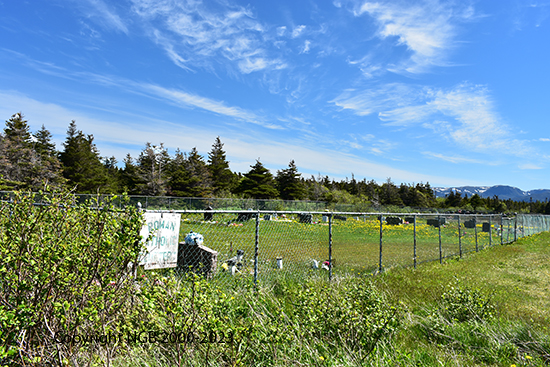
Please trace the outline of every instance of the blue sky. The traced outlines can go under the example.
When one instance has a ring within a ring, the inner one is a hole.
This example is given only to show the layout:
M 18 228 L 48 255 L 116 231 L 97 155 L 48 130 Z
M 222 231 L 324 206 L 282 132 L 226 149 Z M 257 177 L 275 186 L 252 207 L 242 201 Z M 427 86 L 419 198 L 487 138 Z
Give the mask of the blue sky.
M 17 112 L 23 112 L 35 132 L 43 123 L 53 134 L 59 150 L 72 119 L 85 134 L 93 134 L 101 156 L 115 156 L 120 162 L 128 152 L 136 158 L 147 142 L 164 144 L 173 155 L 177 147 L 188 153 L 194 146 L 206 157 L 217 135 L 221 137 L 233 171 L 247 172 L 257 157 L 274 173 L 294 159 L 303 176 L 322 174 L 338 179 L 347 177 L 382 182 L 389 177 L 396 183 L 430 182 L 433 186 L 486 185 L 513 185 L 525 190 L 550 187 L 550 0 L 424 1 L 300 1 L 60 0 L 0 0 L 0 115 L 4 121 Z

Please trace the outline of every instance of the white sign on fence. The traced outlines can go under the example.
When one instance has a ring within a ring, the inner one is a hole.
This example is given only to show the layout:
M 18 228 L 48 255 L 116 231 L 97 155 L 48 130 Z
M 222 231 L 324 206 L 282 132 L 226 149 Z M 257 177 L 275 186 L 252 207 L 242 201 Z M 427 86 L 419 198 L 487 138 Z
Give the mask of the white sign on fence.
M 167 213 L 144 213 L 144 218 L 146 222 L 141 231 L 140 234 L 144 239 L 153 234 L 151 240 L 146 243 L 148 253 L 141 258 L 140 265 L 144 265 L 145 269 L 155 269 L 177 267 L 177 260 L 179 233 L 181 214 Z

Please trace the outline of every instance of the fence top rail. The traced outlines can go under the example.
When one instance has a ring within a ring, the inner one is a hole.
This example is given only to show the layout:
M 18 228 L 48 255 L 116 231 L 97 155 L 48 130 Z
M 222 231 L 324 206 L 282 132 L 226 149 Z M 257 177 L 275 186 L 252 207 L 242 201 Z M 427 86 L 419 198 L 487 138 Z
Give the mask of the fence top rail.
M 189 210 L 171 210 L 167 209 L 163 210 L 155 210 L 145 209 L 144 212 L 151 213 L 169 213 L 192 214 L 202 214 L 206 213 L 213 214 L 219 213 L 236 214 L 248 213 L 251 214 L 310 214 L 332 216 L 336 215 L 351 216 L 395 216 L 406 217 L 417 216 L 432 217 L 436 216 L 447 217 L 458 217 L 456 216 L 465 217 L 509 217 L 504 214 L 477 214 L 455 213 L 407 213 L 385 212 L 350 212 L 328 211 L 291 211 L 287 210 L 283 211 L 267 210 L 219 210 L 215 209 Z M 539 214 L 530 214 L 533 215 L 541 215 Z

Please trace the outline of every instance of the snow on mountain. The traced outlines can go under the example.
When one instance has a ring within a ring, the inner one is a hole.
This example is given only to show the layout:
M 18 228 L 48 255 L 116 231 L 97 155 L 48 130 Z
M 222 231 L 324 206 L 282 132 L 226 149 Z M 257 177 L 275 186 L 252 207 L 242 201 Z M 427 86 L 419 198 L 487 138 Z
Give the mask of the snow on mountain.
M 466 194 L 469 198 L 476 193 L 483 198 L 498 196 L 502 200 L 512 199 L 516 201 L 528 201 L 532 199 L 534 201 L 538 200 L 543 201 L 550 199 L 550 190 L 546 189 L 540 189 L 527 191 L 523 191 L 520 189 L 515 187 L 503 185 L 497 185 L 493 186 L 472 186 L 450 187 L 445 188 L 439 187 L 434 188 L 437 197 L 445 197 L 452 191 L 461 193 L 464 197 Z

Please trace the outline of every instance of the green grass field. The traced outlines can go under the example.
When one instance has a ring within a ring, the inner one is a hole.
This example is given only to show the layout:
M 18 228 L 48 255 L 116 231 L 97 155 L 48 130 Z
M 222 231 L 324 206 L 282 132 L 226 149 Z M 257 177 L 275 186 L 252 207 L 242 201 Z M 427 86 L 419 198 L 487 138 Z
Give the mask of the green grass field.
M 219 308 L 221 316 L 209 314 L 215 321 L 246 326 L 254 330 L 250 338 L 234 346 L 201 344 L 187 350 L 181 365 L 190 366 L 305 366 L 547 366 L 550 361 L 550 233 L 546 232 L 521 239 L 514 243 L 465 254 L 462 258 L 446 259 L 442 265 L 437 262 L 422 265 L 416 269 L 397 267 L 378 275 L 337 276 L 333 281 L 300 273 L 293 277 L 283 272 L 273 282 L 264 283 L 255 293 L 244 283 L 214 289 L 203 307 Z M 172 348 L 155 346 L 134 347 L 128 355 L 113 362 L 115 366 L 145 365 L 161 367 L 175 365 L 177 353 Z M 357 337 L 382 326 L 380 337 L 373 349 L 356 343 Z M 356 330 L 352 320 L 360 320 L 372 313 L 381 317 L 378 322 L 362 320 L 363 329 Z M 160 312 L 156 319 L 158 323 L 172 314 Z M 348 321 L 358 333 L 349 335 Z M 360 232 L 357 223 L 347 230 Z M 384 326 L 389 317 L 392 321 L 391 326 Z M 291 224 L 290 228 L 299 228 L 303 225 Z M 178 304 L 190 304 L 179 300 Z
M 306 272 L 311 270 L 312 259 L 324 261 L 329 259 L 329 224 L 323 221 L 320 215 L 314 216 L 312 224 L 300 223 L 290 215 L 284 220 L 260 220 L 259 231 L 258 273 L 260 278 L 270 277 L 280 269 L 276 269 L 276 258 L 283 258 L 283 271 Z M 334 220 L 332 227 L 332 258 L 334 262 L 334 274 L 341 274 L 376 271 L 379 267 L 380 251 L 380 224 L 376 217 L 349 217 L 345 220 Z M 191 231 L 204 235 L 204 245 L 220 253 L 217 261 L 222 262 L 236 254 L 237 249 L 244 249 L 247 267 L 244 273 L 250 275 L 253 265 L 256 225 L 255 220 L 236 222 L 236 214 L 225 214 L 217 213 L 212 221 L 204 222 L 202 214 L 183 215 L 180 230 L 180 241 Z M 395 266 L 414 266 L 414 224 L 388 225 L 383 223 L 382 262 L 384 270 Z M 426 224 L 426 218 L 418 217 L 416 228 L 416 262 L 439 261 L 439 229 Z M 443 258 L 459 254 L 458 224 L 455 218 L 450 218 L 445 225 L 441 227 L 441 250 Z M 476 251 L 476 237 L 474 229 L 466 229 L 461 225 L 461 241 L 463 253 Z M 477 227 L 477 246 L 479 250 L 489 246 L 489 234 L 482 231 L 482 219 Z M 492 245 L 500 244 L 501 239 L 497 232 L 498 225 L 492 224 Z M 505 232 L 505 239 L 510 236 Z

